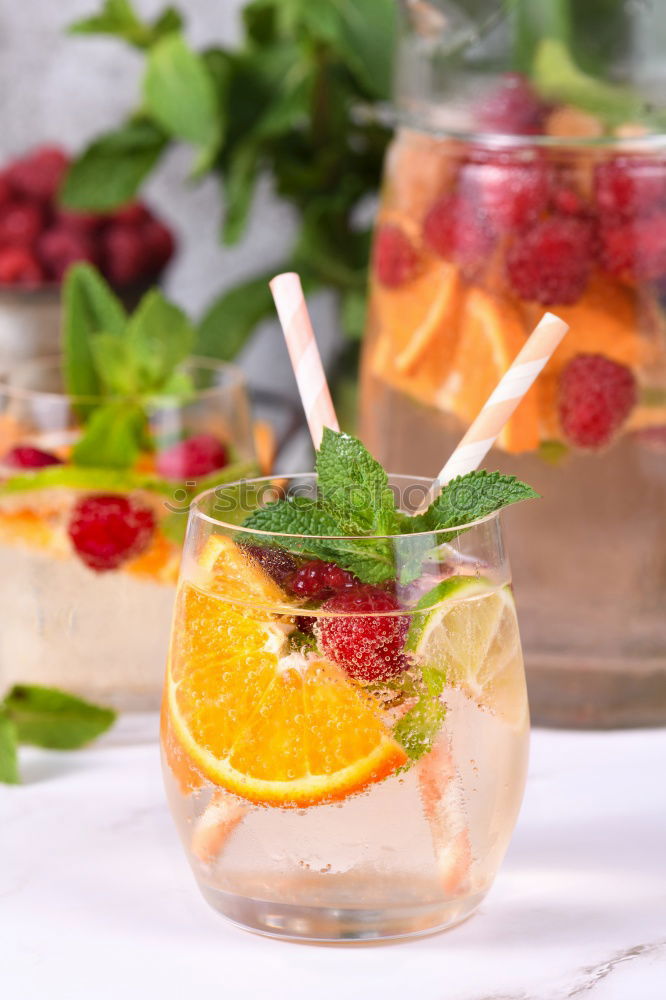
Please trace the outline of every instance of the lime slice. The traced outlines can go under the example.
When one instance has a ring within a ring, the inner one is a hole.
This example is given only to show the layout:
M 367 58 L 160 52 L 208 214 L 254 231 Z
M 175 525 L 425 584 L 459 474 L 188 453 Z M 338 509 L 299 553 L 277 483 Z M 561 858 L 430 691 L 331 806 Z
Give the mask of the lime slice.
M 490 581 L 473 577 L 455 576 L 440 583 L 418 602 L 417 611 L 423 608 L 423 613 L 414 615 L 406 641 L 406 648 L 414 654 L 421 664 L 444 673 L 447 686 L 458 687 L 477 703 L 487 708 L 513 726 L 520 727 L 527 719 L 527 698 L 522 654 L 514 601 L 509 587 L 494 587 Z

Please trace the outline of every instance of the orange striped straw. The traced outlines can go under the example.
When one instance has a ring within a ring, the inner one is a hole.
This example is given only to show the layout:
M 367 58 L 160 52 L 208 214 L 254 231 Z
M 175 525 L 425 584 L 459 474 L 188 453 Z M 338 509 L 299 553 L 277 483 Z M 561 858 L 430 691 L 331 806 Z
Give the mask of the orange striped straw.
M 338 423 L 316 341 L 299 276 L 294 273 L 283 273 L 273 278 L 269 284 L 275 303 L 287 346 L 314 447 L 318 449 L 321 442 L 324 426 L 339 431 Z
M 498 384 L 440 472 L 434 485 L 444 485 L 457 476 L 464 475 L 476 469 L 495 442 L 501 431 L 570 328 L 563 320 L 551 313 L 546 312 Z

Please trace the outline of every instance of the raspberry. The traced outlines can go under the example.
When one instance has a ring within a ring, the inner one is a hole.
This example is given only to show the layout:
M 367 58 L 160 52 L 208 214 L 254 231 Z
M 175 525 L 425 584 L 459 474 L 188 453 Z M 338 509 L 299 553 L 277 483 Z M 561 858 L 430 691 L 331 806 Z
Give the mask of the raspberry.
M 545 117 L 549 109 L 532 88 L 527 78 L 518 73 L 506 73 L 501 78 L 498 85 L 476 109 L 476 120 L 479 127 L 489 132 L 518 135 L 527 135 L 536 134 L 542 131 Z
M 66 210 L 58 210 L 56 217 L 56 226 L 76 234 L 91 237 L 95 236 L 99 231 L 105 220 L 105 216 L 95 213 L 77 212 Z
M 138 556 L 148 547 L 155 530 L 155 516 L 151 508 L 135 499 L 120 494 L 93 494 L 80 499 L 74 507 L 68 529 L 70 539 L 81 560 L 90 568 L 99 572 L 113 570 L 129 559 Z
M 113 223 L 107 228 L 102 237 L 103 270 L 112 283 L 119 286 L 127 285 L 135 282 L 150 271 L 150 262 L 149 253 L 139 231 L 133 226 Z
M 473 160 L 462 167 L 460 181 L 462 189 L 471 202 L 477 203 L 485 213 L 491 224 L 500 230 L 511 230 L 523 227 L 537 219 L 547 206 L 550 188 L 550 177 L 547 162 L 541 158 L 523 161 L 512 155 L 485 152 L 475 154 Z
M 11 184 L 6 174 L 7 173 L 0 173 L 0 208 L 7 204 L 11 201 L 13 195 Z
M 312 560 L 298 569 L 290 582 L 290 588 L 294 594 L 300 597 L 315 601 L 324 599 L 344 590 L 359 585 L 360 581 L 351 573 L 332 563 L 319 560 Z
M 259 564 L 266 573 L 280 585 L 284 585 L 296 570 L 296 562 L 290 554 L 279 548 L 242 543 L 241 546 L 246 553 Z
M 158 473 L 166 479 L 178 480 L 196 479 L 228 465 L 229 457 L 226 447 L 215 437 L 207 433 L 201 433 L 179 442 L 163 451 L 157 456 L 156 465 Z
M 473 278 L 487 260 L 494 246 L 496 237 L 484 212 L 478 209 L 471 201 L 460 195 L 448 195 L 436 202 L 427 213 L 423 226 L 423 235 L 426 245 L 435 253 L 442 257 L 452 259 L 460 265 L 466 277 Z
M 418 270 L 419 260 L 417 251 L 409 238 L 401 228 L 393 224 L 381 224 L 377 229 L 375 236 L 373 252 L 373 264 L 375 273 L 380 283 L 388 287 L 398 287 L 413 278 Z
M 47 272 L 54 278 L 59 281 L 63 278 L 70 265 L 78 261 L 96 262 L 96 254 L 93 242 L 82 233 L 77 233 L 61 226 L 57 226 L 42 234 L 37 243 L 38 254 Z
M 113 213 L 113 221 L 132 226 L 138 226 L 149 221 L 152 217 L 146 206 L 139 202 L 131 202 L 118 209 Z
M 349 675 L 359 680 L 368 681 L 386 680 L 402 672 L 408 665 L 403 649 L 408 626 L 406 618 L 395 614 L 378 614 L 378 612 L 394 612 L 401 609 L 395 596 L 372 585 L 361 585 L 334 595 L 321 606 L 323 610 L 336 613 L 330 617 L 320 618 L 315 626 L 321 647 L 325 654 L 344 668 Z
M 26 286 L 38 285 L 44 282 L 45 275 L 38 261 L 30 250 L 24 247 L 7 247 L 0 250 L 0 284 L 10 284 Z
M 141 227 L 140 232 L 145 245 L 150 264 L 150 271 L 157 274 L 165 267 L 173 255 L 175 248 L 175 242 L 170 230 L 162 223 L 156 220 L 150 220 Z
M 666 211 L 662 211 L 645 218 L 637 218 L 612 225 L 602 225 L 599 234 L 600 244 L 599 255 L 601 266 L 612 275 L 648 280 L 656 280 L 666 275 Z
M 13 188 L 27 197 L 46 202 L 54 200 L 69 163 L 68 158 L 61 148 L 46 146 L 37 149 L 25 156 L 14 161 L 8 168 L 8 177 Z
M 568 304 L 576 302 L 585 289 L 592 263 L 593 242 L 591 225 L 585 220 L 560 216 L 554 216 L 538 223 L 525 233 L 518 236 L 508 251 L 506 259 L 507 274 L 514 291 L 522 298 L 536 301 L 544 305 L 557 303 Z
M 629 218 L 652 211 L 666 200 L 666 161 L 653 158 L 630 157 L 625 156 L 615 158 L 600 164 L 596 168 L 594 176 L 594 191 L 599 213 L 603 219 L 610 222 L 617 216 Z
M 567 187 L 560 187 L 553 192 L 552 199 L 552 205 L 556 212 L 563 215 L 588 217 L 588 209 L 586 204 L 582 197 L 575 191 Z
M 31 202 L 25 201 L 14 201 L 5 206 L 0 212 L 0 246 L 14 246 L 31 247 L 44 228 L 43 214 L 39 206 Z
M 52 453 L 43 450 L 35 447 L 34 446 L 17 446 L 13 448 L 6 454 L 1 463 L 12 468 L 25 469 L 33 469 L 62 464 L 62 460 Z
M 559 396 L 558 403 L 560 424 L 564 435 L 571 444 L 580 448 L 594 449 L 602 447 L 608 443 L 624 422 L 635 404 L 637 396 L 635 377 L 629 368 L 601 355 L 581 354 L 574 357 L 562 371 L 559 381 Z

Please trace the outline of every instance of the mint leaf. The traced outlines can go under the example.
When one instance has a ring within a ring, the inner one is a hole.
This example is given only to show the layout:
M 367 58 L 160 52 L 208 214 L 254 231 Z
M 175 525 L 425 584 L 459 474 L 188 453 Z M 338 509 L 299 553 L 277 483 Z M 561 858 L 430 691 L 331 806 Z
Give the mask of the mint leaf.
M 56 689 L 30 685 L 16 685 L 10 690 L 3 703 L 3 709 L 15 728 L 19 742 L 54 749 L 75 749 L 89 742 L 107 730 L 115 721 L 116 713 L 109 709 L 98 706 Z
M 143 49 L 147 48 L 165 34 L 178 30 L 182 27 L 182 17 L 174 8 L 166 8 L 151 25 L 141 20 L 128 0 L 106 0 L 99 14 L 76 21 L 68 29 L 71 34 L 103 34 L 117 37 L 138 48 Z
M 124 400 L 114 400 L 96 409 L 88 419 L 83 433 L 72 449 L 72 461 L 79 466 L 107 467 L 113 469 L 124 469 L 133 465 L 139 454 L 146 424 L 146 414 L 139 404 Z
M 195 337 L 194 328 L 182 310 L 166 300 L 159 290 L 153 289 L 144 296 L 129 322 L 126 333 L 128 352 L 136 373 L 136 380 L 141 392 L 145 394 L 155 391 L 162 391 L 164 384 L 173 374 L 175 369 L 190 355 Z
M 18 784 L 20 781 L 18 769 L 17 748 L 17 737 L 16 728 L 11 718 L 4 708 L 0 707 L 0 783 L 11 784 Z
M 294 497 L 269 504 L 253 513 L 244 522 L 244 527 L 300 537 L 279 537 L 264 540 L 266 544 L 275 544 L 296 554 L 334 562 L 353 573 L 361 580 L 368 583 L 381 583 L 395 576 L 395 565 L 391 543 L 387 541 L 361 538 L 331 538 L 315 536 L 332 536 L 340 534 L 337 520 L 313 501 L 304 497 Z
M 199 148 L 207 159 L 212 159 L 222 140 L 222 110 L 218 103 L 215 85 L 204 59 L 190 48 L 180 33 L 172 33 L 163 38 L 150 49 L 143 85 L 144 101 L 149 112 L 170 135 L 191 143 Z
M 412 761 L 418 760 L 432 749 L 446 716 L 446 707 L 440 699 L 445 683 L 445 675 L 434 668 L 426 667 L 422 669 L 419 698 L 415 704 L 395 725 L 393 729 L 394 738 L 403 748 Z
M 98 395 L 100 391 L 100 379 L 92 348 L 92 336 L 105 330 L 109 336 L 123 334 L 127 320 L 127 315 L 121 303 L 95 269 L 90 264 L 74 264 L 68 271 L 63 286 L 63 324 L 64 373 L 67 392 L 73 395 L 86 396 Z
M 70 167 L 59 195 L 61 203 L 67 208 L 83 211 L 106 211 L 120 207 L 134 198 L 143 180 L 150 172 L 167 146 L 168 138 L 164 131 L 154 122 L 142 119 L 130 121 L 92 143 Z
M 427 510 L 422 514 L 411 517 L 403 517 L 401 524 L 402 530 L 415 532 L 428 531 L 438 531 L 465 525 L 514 503 L 529 499 L 538 498 L 539 494 L 530 487 L 513 476 L 507 476 L 497 472 L 490 473 L 484 470 L 477 470 L 466 475 L 457 477 L 446 485 Z
M 197 334 L 196 353 L 221 360 L 229 360 L 236 356 L 254 329 L 260 321 L 274 314 L 274 305 L 268 283 L 272 275 L 269 274 L 247 281 L 224 293 L 211 304 L 200 322 Z
M 103 386 L 105 391 L 111 395 L 134 395 L 138 390 L 137 379 L 131 349 L 125 337 L 102 332 L 94 334 L 90 339 L 90 349 L 94 366 L 100 382 Z
M 336 521 L 339 534 L 391 535 L 397 531 L 397 519 L 394 495 L 388 484 L 388 477 L 381 465 L 372 457 L 359 440 L 349 435 L 325 428 L 316 460 L 316 468 L 322 505 Z

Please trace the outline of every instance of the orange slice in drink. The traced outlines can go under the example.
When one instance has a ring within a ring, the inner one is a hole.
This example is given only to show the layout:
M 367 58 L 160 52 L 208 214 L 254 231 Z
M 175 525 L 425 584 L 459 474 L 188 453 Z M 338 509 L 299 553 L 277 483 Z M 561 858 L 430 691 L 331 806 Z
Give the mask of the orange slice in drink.
M 437 401 L 441 408 L 455 414 L 466 425 L 472 422 L 523 345 L 526 338 L 521 315 L 512 303 L 474 287 L 469 290 L 461 311 L 458 347 L 452 365 L 452 373 L 439 390 Z M 530 389 L 506 425 L 498 441 L 499 446 L 510 452 L 528 451 L 537 447 L 539 441 L 537 403 L 536 393 Z
M 372 316 L 378 332 L 378 339 L 373 361 L 374 374 L 394 384 L 425 402 L 433 402 L 436 389 L 449 374 L 458 341 L 458 314 L 462 299 L 463 286 L 457 266 L 430 257 L 417 278 L 398 288 L 375 287 L 372 296 Z
M 406 761 L 406 755 L 384 724 L 372 700 L 335 664 L 314 656 L 307 658 L 297 653 L 280 657 L 286 650 L 285 625 L 266 611 L 259 613 L 232 601 L 246 582 L 245 600 L 273 603 L 276 584 L 257 566 L 249 572 L 243 552 L 229 540 L 215 537 L 206 544 L 199 562 L 203 568 L 210 567 L 211 578 L 206 591 L 185 583 L 177 600 L 174 649 L 169 669 L 167 697 L 174 734 L 194 765 L 209 781 L 252 802 L 269 805 L 301 807 L 342 799 L 389 775 Z M 286 604 L 283 593 L 277 604 Z

